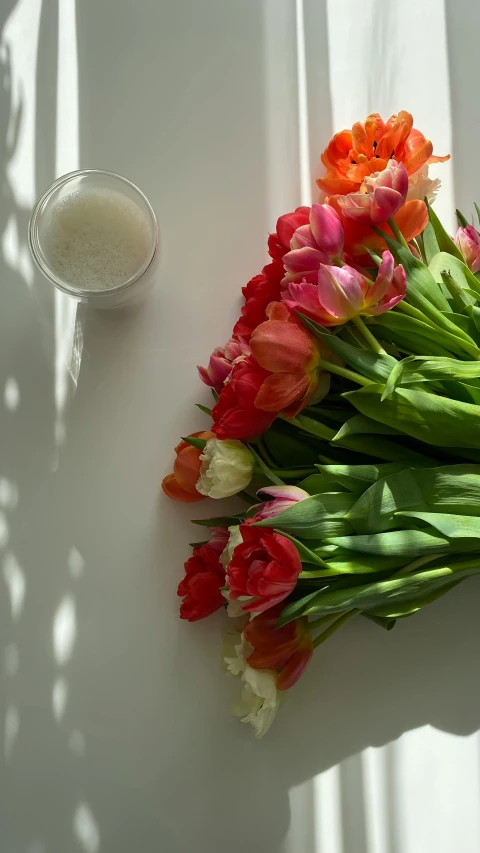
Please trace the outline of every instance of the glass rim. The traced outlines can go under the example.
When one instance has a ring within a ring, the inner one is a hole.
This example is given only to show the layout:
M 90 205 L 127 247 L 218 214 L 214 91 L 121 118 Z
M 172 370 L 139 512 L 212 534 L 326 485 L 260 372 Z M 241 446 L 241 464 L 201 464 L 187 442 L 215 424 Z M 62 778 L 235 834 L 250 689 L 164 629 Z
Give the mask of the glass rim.
M 60 290 L 69 295 L 79 298 L 96 299 L 100 300 L 125 291 L 136 284 L 143 276 L 152 264 L 156 256 L 158 248 L 158 224 L 154 210 L 145 194 L 131 181 L 121 175 L 109 170 L 97 169 L 82 169 L 72 171 L 61 176 L 46 188 L 35 204 L 28 225 L 28 242 L 31 255 L 37 266 L 44 276 Z M 38 236 L 38 221 L 44 207 L 51 196 L 57 189 L 75 178 L 90 175 L 100 175 L 115 179 L 131 188 L 140 198 L 145 206 L 153 227 L 152 249 L 144 263 L 130 278 L 118 285 L 101 291 L 82 288 L 70 284 L 56 275 L 50 267 L 41 248 Z

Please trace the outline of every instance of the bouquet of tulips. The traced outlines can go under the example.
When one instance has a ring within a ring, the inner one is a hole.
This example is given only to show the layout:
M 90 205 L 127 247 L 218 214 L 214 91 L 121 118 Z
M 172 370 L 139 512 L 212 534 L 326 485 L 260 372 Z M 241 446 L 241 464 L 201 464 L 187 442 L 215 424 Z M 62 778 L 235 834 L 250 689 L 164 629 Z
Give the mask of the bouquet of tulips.
M 452 240 L 430 206 L 439 185 L 428 176 L 428 164 L 448 158 L 432 156 L 432 143 L 414 128 L 411 114 L 403 111 L 384 122 L 377 113 L 334 136 L 321 158 L 327 172 L 318 182 L 325 201 L 281 216 L 268 240 L 269 263 L 243 288 L 244 304 L 228 344 L 214 350 L 207 367 L 199 368 L 201 379 L 212 388 L 214 408 L 200 407 L 213 419 L 211 430 L 190 435 L 177 446 L 173 473 L 163 480 L 166 495 L 182 502 L 239 495 L 238 512 L 196 522 L 209 531 L 207 540 L 195 544 L 178 589 L 181 617 L 194 622 L 225 606 L 233 628 L 226 633 L 223 656 L 226 670 L 242 682 L 241 698 L 233 711 L 261 737 L 272 723 L 282 698 L 304 672 L 315 649 L 352 617 L 363 617 L 388 630 L 480 570 L 480 232 L 457 210 L 459 229 Z

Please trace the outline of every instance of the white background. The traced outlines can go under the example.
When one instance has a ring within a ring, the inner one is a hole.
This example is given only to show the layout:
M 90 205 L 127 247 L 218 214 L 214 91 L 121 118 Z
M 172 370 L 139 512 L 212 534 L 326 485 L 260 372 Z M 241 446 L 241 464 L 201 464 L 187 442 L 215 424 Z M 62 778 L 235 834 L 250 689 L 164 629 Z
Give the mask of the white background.
M 261 743 L 227 713 L 238 686 L 218 669 L 222 616 L 194 625 L 179 622 L 176 589 L 194 532 L 187 519 L 197 510 L 163 500 L 159 487 L 178 437 L 207 423 L 193 404 L 208 399 L 194 369 L 226 337 L 239 310 L 239 288 L 264 265 L 266 236 L 279 214 L 309 199 L 319 155 L 333 132 L 377 109 L 385 115 L 407 108 L 440 155 L 452 151 L 453 162 L 438 168 L 444 186 L 436 208 L 451 225 L 454 202 L 469 214 L 480 197 L 478 75 L 479 4 L 471 0 L 164 0 L 23 0 L 1 0 L 0 175 L 0 556 L 2 573 L 0 601 L 1 703 L 0 853 L 437 853 L 477 853 L 480 847 L 479 583 L 472 580 L 389 634 L 364 620 L 350 623 L 322 649 Z M 57 175 L 78 167 L 108 168 L 126 175 L 144 189 L 157 212 L 161 233 L 161 269 L 157 291 L 143 307 L 133 313 L 86 313 L 42 282 L 32 269 L 26 244 L 27 221 L 34 199 Z

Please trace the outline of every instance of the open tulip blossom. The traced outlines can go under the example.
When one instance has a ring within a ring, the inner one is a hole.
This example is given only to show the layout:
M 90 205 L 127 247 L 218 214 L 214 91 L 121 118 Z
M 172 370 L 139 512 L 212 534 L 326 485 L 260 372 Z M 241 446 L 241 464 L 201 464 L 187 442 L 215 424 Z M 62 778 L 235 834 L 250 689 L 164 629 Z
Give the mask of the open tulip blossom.
M 213 402 L 199 407 L 211 421 L 211 430 L 191 433 L 176 446 L 173 470 L 163 481 L 164 494 L 178 501 L 228 498 L 228 503 L 197 520 L 197 537 L 178 587 L 181 619 L 193 622 L 211 616 L 228 624 L 222 657 L 225 670 L 239 680 L 240 695 L 232 712 L 262 738 L 282 707 L 282 697 L 302 678 L 321 678 L 322 659 L 312 662 L 313 653 L 349 621 L 365 619 L 384 644 L 397 620 L 408 618 L 472 575 L 480 573 L 480 253 L 480 232 L 458 211 L 459 229 L 452 240 L 429 204 L 439 185 L 428 177 L 428 164 L 448 159 L 433 155 L 433 144 L 414 126 L 412 116 L 403 110 L 385 121 L 377 113 L 335 135 L 321 156 L 326 173 L 317 182 L 327 197 L 281 215 L 267 243 L 270 261 L 242 287 L 243 303 L 227 344 L 215 349 L 206 368 L 199 368 L 202 381 L 211 388 Z

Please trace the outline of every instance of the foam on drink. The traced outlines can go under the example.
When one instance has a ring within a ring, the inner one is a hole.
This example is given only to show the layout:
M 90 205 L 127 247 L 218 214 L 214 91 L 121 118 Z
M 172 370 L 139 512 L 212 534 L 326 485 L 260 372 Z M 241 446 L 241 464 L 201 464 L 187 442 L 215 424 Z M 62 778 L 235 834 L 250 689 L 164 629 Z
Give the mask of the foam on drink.
M 53 273 L 59 278 L 73 286 L 83 290 L 100 291 L 117 287 L 130 279 L 144 264 L 151 253 L 152 237 L 152 227 L 144 211 L 132 201 L 114 190 L 94 187 L 82 189 L 66 195 L 50 209 L 42 226 L 42 247 L 45 258 Z

